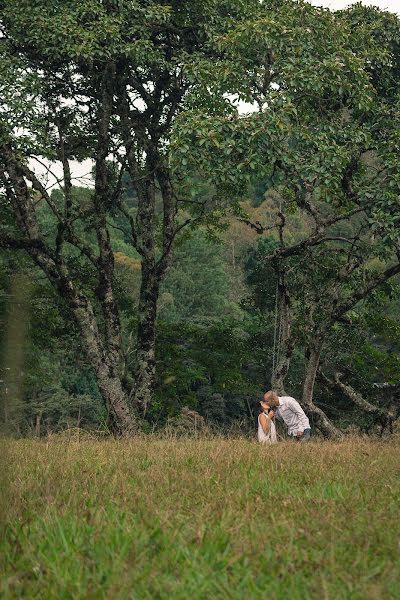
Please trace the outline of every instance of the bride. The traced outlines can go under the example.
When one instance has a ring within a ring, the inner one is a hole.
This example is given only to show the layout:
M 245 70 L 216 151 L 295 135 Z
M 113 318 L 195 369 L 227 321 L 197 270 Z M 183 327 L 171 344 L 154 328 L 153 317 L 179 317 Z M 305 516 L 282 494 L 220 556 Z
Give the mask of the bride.
M 274 421 L 274 413 L 271 408 L 269 404 L 263 400 L 262 400 L 257 403 L 258 417 L 258 441 L 262 443 L 276 443 L 277 441 L 276 427 Z

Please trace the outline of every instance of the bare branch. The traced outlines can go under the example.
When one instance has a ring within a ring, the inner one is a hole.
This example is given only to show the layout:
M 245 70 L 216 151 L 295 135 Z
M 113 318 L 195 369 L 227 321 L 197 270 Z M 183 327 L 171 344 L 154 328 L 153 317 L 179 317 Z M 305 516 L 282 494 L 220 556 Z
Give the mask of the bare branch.
M 390 413 L 386 410 L 378 406 L 371 403 L 367 400 L 358 392 L 348 384 L 344 384 L 341 380 L 343 373 L 335 372 L 333 381 L 320 371 L 320 378 L 328 385 L 341 391 L 344 395 L 365 412 L 381 416 L 385 418 L 391 417 Z
M 239 222 L 243 222 L 251 228 L 255 230 L 260 235 L 268 231 L 279 228 L 281 224 L 277 224 L 270 226 L 264 226 L 258 221 L 253 222 L 247 219 L 242 218 L 238 218 Z
M 134 246 L 137 247 L 137 236 L 135 222 L 133 217 L 129 213 L 127 209 L 121 200 L 117 205 L 118 208 L 121 212 L 127 219 L 129 223 L 130 227 L 130 232 Z
M 400 262 L 399 261 L 374 277 L 371 277 L 367 284 L 358 288 L 346 301 L 338 305 L 332 316 L 336 320 L 352 308 L 360 301 L 367 297 L 372 291 L 396 275 L 400 273 Z
M 71 172 L 68 158 L 65 151 L 65 142 L 61 128 L 58 128 L 59 133 L 60 149 L 60 156 L 63 168 L 64 180 L 64 184 L 63 188 L 64 194 L 64 216 L 66 220 L 69 220 L 71 216 L 72 206 L 72 189 Z
M 48 249 L 41 239 L 36 239 L 14 237 L 0 232 L 0 248 L 6 249 L 21 250 L 30 250 L 34 249 L 42 251 L 47 253 Z
M 62 190 L 63 186 L 63 179 L 59 178 L 51 169 L 51 167 L 44 162 L 37 156 L 32 156 L 33 161 L 34 160 L 44 168 L 46 172 L 46 174 L 50 174 L 55 180 L 55 183 L 50 186 L 48 188 L 44 188 L 48 191 L 51 187 L 54 187 L 54 185 L 58 185 Z
M 69 221 L 62 214 L 54 202 L 46 189 L 32 170 L 22 163 L 19 162 L 14 156 L 10 148 L 8 149 L 6 154 L 9 165 L 16 169 L 32 184 L 32 188 L 40 194 L 56 217 L 59 223 L 59 235 L 61 235 L 61 231 L 64 230 L 65 240 L 76 247 L 97 268 L 98 266 L 98 259 L 93 253 L 89 246 L 83 243 L 75 234 Z M 29 195 L 28 188 L 25 192 Z M 59 238 L 58 243 L 60 244 L 61 239 Z M 32 198 L 29 198 L 29 202 L 31 202 Z
M 304 249 L 325 243 L 327 241 L 331 241 L 335 238 L 339 241 L 344 241 L 344 239 L 340 240 L 337 236 L 324 236 L 326 229 L 332 225 L 349 218 L 354 215 L 364 211 L 364 208 L 358 207 L 343 214 L 324 220 L 320 222 L 322 229 L 316 229 L 314 233 L 309 237 L 291 246 L 278 248 L 267 258 L 292 256 L 301 254 Z
M 179 226 L 175 229 L 173 233 L 170 237 L 169 243 L 166 246 L 162 255 L 158 261 L 156 266 L 158 274 L 161 275 L 165 270 L 166 266 L 166 262 L 172 248 L 172 245 L 177 236 L 185 227 L 191 223 L 194 223 L 200 220 L 201 217 L 194 219 L 190 218 L 185 221 Z

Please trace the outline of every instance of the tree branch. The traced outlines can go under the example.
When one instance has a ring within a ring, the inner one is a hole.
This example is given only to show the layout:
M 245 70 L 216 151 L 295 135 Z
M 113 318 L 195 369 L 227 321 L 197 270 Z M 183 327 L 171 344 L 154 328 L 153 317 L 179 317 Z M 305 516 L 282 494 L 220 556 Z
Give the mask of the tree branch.
M 28 251 L 34 249 L 39 250 L 42 252 L 47 253 L 48 249 L 42 240 L 38 239 L 22 238 L 14 237 L 7 234 L 0 233 L 0 247 L 4 249 L 23 250 Z
M 337 320 L 339 318 L 349 310 L 354 307 L 357 303 L 367 297 L 369 293 L 396 275 L 400 273 L 400 260 L 399 262 L 386 269 L 376 277 L 372 278 L 368 284 L 358 289 L 348 298 L 346 302 L 339 304 L 332 314 L 333 319 Z
M 390 418 L 391 414 L 386 410 L 378 406 L 371 403 L 367 400 L 358 392 L 348 384 L 344 384 L 341 380 L 342 374 L 338 372 L 335 373 L 333 381 L 324 374 L 320 372 L 321 379 L 328 385 L 339 390 L 349 399 L 366 413 L 373 414 L 386 418 Z
M 74 233 L 71 222 L 61 213 L 44 186 L 37 177 L 34 172 L 25 165 L 17 160 L 10 149 L 8 149 L 6 155 L 10 166 L 13 165 L 13 168 L 19 170 L 22 175 L 32 184 L 32 188 L 39 193 L 56 217 L 61 226 L 58 230 L 63 229 L 66 241 L 74 245 L 97 269 L 98 265 L 98 259 L 93 253 L 89 246 L 83 243 Z

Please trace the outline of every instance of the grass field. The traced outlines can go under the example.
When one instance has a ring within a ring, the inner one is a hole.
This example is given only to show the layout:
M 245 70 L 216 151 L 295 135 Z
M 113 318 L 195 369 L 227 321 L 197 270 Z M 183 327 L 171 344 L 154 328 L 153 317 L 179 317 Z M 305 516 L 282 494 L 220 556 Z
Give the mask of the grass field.
M 339 444 L 316 442 L 307 445 L 285 443 L 265 448 L 246 440 L 165 440 L 148 438 L 129 441 L 96 440 L 1 441 L 2 493 L 1 598 L 80 599 L 272 599 L 373 599 L 400 598 L 400 442 L 347 441 Z

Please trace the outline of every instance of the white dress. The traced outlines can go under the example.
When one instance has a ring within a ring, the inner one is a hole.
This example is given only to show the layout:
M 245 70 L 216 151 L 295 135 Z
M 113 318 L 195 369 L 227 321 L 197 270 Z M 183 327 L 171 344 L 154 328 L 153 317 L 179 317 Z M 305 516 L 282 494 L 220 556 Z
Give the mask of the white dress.
M 264 413 L 260 413 L 258 417 L 258 441 L 261 443 L 276 443 L 277 441 L 277 437 L 275 424 L 271 419 L 270 421 L 270 425 L 268 433 L 265 433 L 260 422 L 260 418 L 261 414 L 266 414 Z

